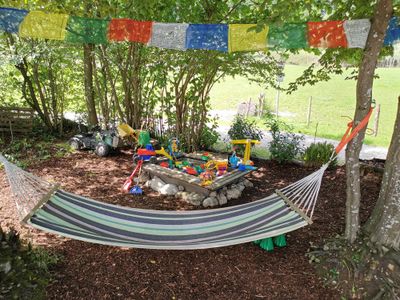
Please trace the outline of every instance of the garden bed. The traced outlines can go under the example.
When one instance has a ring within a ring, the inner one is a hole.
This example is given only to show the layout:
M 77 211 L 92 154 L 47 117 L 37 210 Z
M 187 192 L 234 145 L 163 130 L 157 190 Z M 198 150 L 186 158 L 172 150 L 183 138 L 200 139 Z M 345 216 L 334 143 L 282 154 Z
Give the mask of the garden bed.
M 14 227 L 26 238 L 30 239 L 35 245 L 40 244 L 52 249 L 63 258 L 56 268 L 53 282 L 47 289 L 48 298 L 83 299 L 237 299 L 331 299 L 338 298 L 339 293 L 320 280 L 305 254 L 311 245 L 320 245 L 327 238 L 344 232 L 345 192 L 345 172 L 343 168 L 333 170 L 328 170 L 324 177 L 312 225 L 287 234 L 288 246 L 268 252 L 251 243 L 228 247 L 204 250 L 186 251 L 164 251 L 122 248 L 98 245 L 62 238 L 32 229 L 22 228 L 19 224 L 14 204 L 10 196 L 10 190 L 3 171 L 0 171 L 0 222 L 4 229 Z M 39 162 L 29 169 L 35 174 L 61 183 L 64 189 L 79 194 L 110 203 L 134 207 L 167 210 L 189 210 L 198 208 L 172 196 L 161 196 L 150 189 L 144 187 L 144 196 L 134 196 L 121 192 L 122 185 L 132 170 L 131 158 L 132 153 L 123 152 L 118 155 L 104 158 L 85 152 L 72 154 L 63 158 L 53 158 L 47 161 Z M 313 171 L 293 164 L 279 165 L 270 161 L 254 161 L 259 169 L 245 176 L 255 184 L 253 188 L 245 190 L 240 198 L 231 201 L 226 205 L 235 205 L 256 200 L 305 176 Z M 379 193 L 380 174 L 370 173 L 360 179 L 363 199 L 361 206 L 361 222 L 365 221 Z

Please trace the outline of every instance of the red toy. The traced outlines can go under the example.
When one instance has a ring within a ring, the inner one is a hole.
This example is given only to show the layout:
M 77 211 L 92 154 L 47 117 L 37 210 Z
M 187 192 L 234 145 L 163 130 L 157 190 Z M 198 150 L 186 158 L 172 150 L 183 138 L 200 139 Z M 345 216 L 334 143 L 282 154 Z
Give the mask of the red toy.
M 139 160 L 134 170 L 130 176 L 128 177 L 123 186 L 123 191 L 128 192 L 129 192 L 131 185 L 132 187 L 132 182 L 134 178 L 139 172 L 141 169 L 143 162 L 143 160 Z
M 194 175 L 198 175 L 197 171 L 193 168 L 188 166 L 184 166 L 186 167 L 183 167 L 184 172 L 188 173 L 186 174 Z

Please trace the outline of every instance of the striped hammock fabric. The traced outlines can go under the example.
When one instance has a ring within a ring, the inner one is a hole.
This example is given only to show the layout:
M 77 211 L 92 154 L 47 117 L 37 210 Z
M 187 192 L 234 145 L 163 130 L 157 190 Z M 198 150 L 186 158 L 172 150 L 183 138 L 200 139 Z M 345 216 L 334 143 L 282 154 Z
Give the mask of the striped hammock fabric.
M 236 206 L 216 209 L 187 211 L 164 211 L 130 208 L 108 204 L 90 199 L 60 190 L 57 185 L 48 182 L 26 171 L 7 161 L 4 157 L 0 155 L 0 162 L 4 165 L 22 222 L 42 230 L 74 239 L 107 245 L 152 249 L 201 249 L 233 245 L 277 236 L 300 228 L 310 224 L 324 172 L 328 164 L 306 177 L 278 191 L 272 195 L 256 201 Z
M 179 249 L 183 250 L 209 248 L 233 245 L 275 236 L 301 228 L 309 224 L 300 215 L 288 208 L 285 202 L 277 195 L 243 205 L 219 209 L 175 212 L 126 208 L 95 201 L 59 190 L 46 204 L 31 217 L 29 224 L 36 228 L 64 236 L 84 241 L 108 245 L 152 249 Z

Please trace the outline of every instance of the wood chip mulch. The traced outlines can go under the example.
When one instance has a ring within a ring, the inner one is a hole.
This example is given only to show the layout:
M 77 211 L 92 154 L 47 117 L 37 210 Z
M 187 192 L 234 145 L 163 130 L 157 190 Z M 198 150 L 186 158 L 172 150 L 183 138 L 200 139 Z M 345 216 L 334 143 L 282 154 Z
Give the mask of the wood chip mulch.
M 41 245 L 60 255 L 62 259 L 53 272 L 54 280 L 47 290 L 47 298 L 52 299 L 255 299 L 340 299 L 339 293 L 332 288 L 324 285 L 305 255 L 311 244 L 321 245 L 325 239 L 344 232 L 345 201 L 345 170 L 341 167 L 325 173 L 312 225 L 287 234 L 288 246 L 268 252 L 251 243 L 228 247 L 205 250 L 185 251 L 171 251 L 128 249 L 92 244 L 63 238 L 20 226 L 8 183 L 3 170 L 0 170 L 0 224 L 3 229 L 14 227 L 26 239 L 37 245 Z M 106 202 L 127 206 L 165 210 L 177 210 L 200 209 L 173 197 L 159 196 L 156 192 L 146 189 L 143 196 L 124 195 L 119 189 L 132 170 L 131 153 L 125 152 L 105 158 L 101 158 L 87 152 L 78 152 L 63 158 L 53 158 L 44 162 L 39 162 L 30 168 L 33 173 L 44 178 L 60 182 L 63 188 L 69 191 Z M 247 177 L 256 185 L 251 189 L 246 189 L 240 199 L 228 202 L 228 205 L 235 205 L 258 199 L 311 173 L 313 171 L 296 165 L 280 165 L 270 161 L 255 161 L 259 169 Z M 378 196 L 381 174 L 367 173 L 361 180 L 363 196 L 361 212 L 362 222 L 366 220 Z

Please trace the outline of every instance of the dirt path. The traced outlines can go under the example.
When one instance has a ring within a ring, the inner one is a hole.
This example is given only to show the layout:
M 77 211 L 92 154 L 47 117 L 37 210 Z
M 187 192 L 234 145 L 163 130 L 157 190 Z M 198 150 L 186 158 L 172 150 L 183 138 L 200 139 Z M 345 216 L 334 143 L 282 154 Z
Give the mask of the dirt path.
M 127 249 L 98 245 L 67 239 L 20 227 L 4 173 L 0 170 L 0 221 L 3 228 L 16 227 L 19 232 L 34 243 L 44 245 L 64 258 L 54 271 L 55 280 L 47 289 L 49 299 L 246 299 L 339 299 L 338 292 L 325 286 L 316 274 L 313 266 L 309 264 L 305 255 L 311 244 L 321 244 L 324 239 L 342 232 L 344 228 L 345 177 L 343 168 L 326 172 L 317 206 L 313 225 L 291 233 L 287 234 L 288 246 L 268 253 L 252 243 L 229 247 L 206 250 L 186 251 L 166 251 Z M 145 195 L 137 197 L 122 194 L 119 189 L 131 170 L 130 157 L 129 153 L 122 153 L 118 156 L 103 158 L 87 153 L 76 153 L 64 158 L 51 160 L 30 168 L 35 174 L 61 182 L 64 188 L 70 191 L 111 203 L 135 207 L 159 209 L 197 209 L 172 197 L 160 197 L 155 193 L 145 189 Z M 286 185 L 303 177 L 312 171 L 293 165 L 280 166 L 268 161 L 255 162 L 260 169 L 249 177 L 255 185 L 254 189 L 245 191 L 242 198 L 227 204 L 232 205 L 252 201 L 269 194 L 275 189 Z M 361 220 L 365 220 L 379 192 L 379 176 L 372 174 L 368 174 L 362 178 L 363 202 Z

